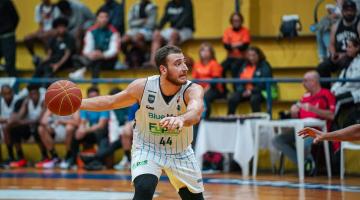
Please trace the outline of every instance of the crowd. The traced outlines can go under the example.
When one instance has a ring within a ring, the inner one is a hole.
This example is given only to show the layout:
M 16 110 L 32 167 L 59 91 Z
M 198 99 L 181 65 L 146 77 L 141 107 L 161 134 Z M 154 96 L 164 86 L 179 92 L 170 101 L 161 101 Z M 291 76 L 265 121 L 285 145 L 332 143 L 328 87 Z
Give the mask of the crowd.
M 151 67 L 155 65 L 154 56 L 157 49 L 166 44 L 179 45 L 191 39 L 195 31 L 193 6 L 191 0 L 171 0 L 165 5 L 163 17 L 157 22 L 158 10 L 154 0 L 140 0 L 131 7 L 127 14 L 128 29 L 125 30 L 125 14 L 123 4 L 113 0 L 106 0 L 94 14 L 83 4 L 77 1 L 60 0 L 56 3 L 50 0 L 43 0 L 35 7 L 35 21 L 38 25 L 38 30 L 27 35 L 23 41 L 32 58 L 34 69 L 33 77 L 56 77 L 59 71 L 66 69 L 73 71 L 68 75 L 72 78 L 81 78 L 87 69 L 91 72 L 93 78 L 99 78 L 102 71 L 122 68 Z M 93 112 L 81 111 L 66 117 L 55 116 L 45 108 L 40 86 L 31 84 L 21 93 L 15 94 L 9 85 L 2 85 L 1 90 L 0 118 L 2 139 L 6 146 L 9 159 L 3 162 L 1 166 L 20 167 L 28 165 L 20 144 L 33 136 L 40 149 L 42 159 L 34 166 L 40 168 L 52 168 L 58 165 L 62 168 L 69 168 L 83 162 L 87 169 L 100 169 L 107 165 L 108 159 L 118 148 L 123 148 L 125 153 L 123 160 L 115 168 L 122 169 L 129 168 L 133 118 L 138 106 L 109 112 Z M 320 64 L 315 71 L 310 71 L 305 74 L 303 84 L 306 92 L 300 100 L 291 106 L 288 118 L 319 118 L 327 121 L 329 131 L 342 128 L 352 120 L 346 117 L 357 107 L 360 100 L 360 85 L 356 82 L 338 82 L 333 84 L 320 82 L 321 77 L 330 77 L 333 72 L 339 73 L 339 78 L 359 78 L 360 74 L 359 54 L 360 50 L 360 19 L 357 4 L 350 0 L 337 0 L 335 5 L 326 5 L 327 13 L 316 26 L 316 32 Z M 206 41 L 199 46 L 199 59 L 192 64 L 191 76 L 195 79 L 212 79 L 228 77 L 246 79 L 273 77 L 271 65 L 260 48 L 252 45 L 250 31 L 243 24 L 244 18 L 240 12 L 229 14 L 229 27 L 224 30 L 222 41 L 226 57 L 224 61 L 218 61 L 213 46 Z M 226 99 L 228 103 L 227 115 L 235 115 L 240 102 L 250 102 L 251 112 L 261 112 L 261 103 L 266 99 L 264 83 L 223 84 L 201 82 L 205 92 L 204 100 L 206 108 L 203 116 L 206 120 L 211 117 L 211 104 L 217 99 Z M 2 0 L 0 4 L 0 27 L 0 56 L 4 57 L 5 62 L 3 66 L 9 76 L 16 77 L 15 56 L 16 43 L 15 32 L 19 19 L 16 9 L 11 0 Z M 295 138 L 292 130 L 285 130 L 273 139 L 274 146 L 292 161 L 297 162 L 294 146 Z M 314 174 L 316 167 L 315 159 L 311 153 L 312 140 L 306 139 L 306 168 L 310 174 Z M 64 158 L 60 158 L 55 148 L 54 142 L 65 142 L 66 154 Z M 86 91 L 89 98 L 99 96 L 99 90 L 95 84 Z M 34 48 L 35 42 L 42 45 L 46 53 L 46 57 L 39 57 Z M 333 142 L 333 152 L 337 152 L 340 143 Z M 118 58 L 121 52 L 125 57 L 122 63 Z M 79 144 L 83 144 L 85 150 L 79 153 Z M 116 88 L 110 94 L 118 93 L 120 89 Z M 98 147 L 94 152 L 93 143 Z

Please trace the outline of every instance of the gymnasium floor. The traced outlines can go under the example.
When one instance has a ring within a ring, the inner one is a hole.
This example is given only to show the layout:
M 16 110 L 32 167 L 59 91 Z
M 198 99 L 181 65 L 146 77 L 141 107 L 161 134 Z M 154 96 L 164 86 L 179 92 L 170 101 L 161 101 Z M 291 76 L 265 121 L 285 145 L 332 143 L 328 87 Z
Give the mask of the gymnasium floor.
M 37 199 L 90 200 L 115 200 L 131 199 L 133 190 L 130 181 L 130 173 L 127 171 L 119 172 L 111 170 L 90 173 L 82 170 L 74 171 L 48 170 L 39 170 L 31 169 L 5 170 L 0 170 L 0 200 L 7 199 Z M 316 200 L 335 200 L 360 199 L 360 177 L 346 177 L 345 181 L 341 182 L 337 176 L 329 180 L 325 177 L 306 178 L 306 183 L 298 184 L 296 174 L 287 174 L 283 176 L 262 175 L 258 176 L 256 180 L 243 178 L 238 174 L 213 174 L 211 175 L 204 175 L 205 191 L 205 198 L 209 200 L 223 200 L 242 199 L 251 200 L 255 199 L 278 200 Z M 163 176 L 158 186 L 155 199 L 162 200 L 180 199 L 170 184 L 165 176 Z

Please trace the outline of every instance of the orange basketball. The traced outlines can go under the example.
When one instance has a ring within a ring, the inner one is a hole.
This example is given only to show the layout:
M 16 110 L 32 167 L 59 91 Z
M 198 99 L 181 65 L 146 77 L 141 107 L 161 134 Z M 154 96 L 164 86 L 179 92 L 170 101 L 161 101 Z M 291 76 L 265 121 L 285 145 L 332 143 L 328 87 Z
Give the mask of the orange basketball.
M 48 109 L 55 114 L 63 116 L 68 115 L 70 115 L 78 110 L 81 104 L 82 96 L 82 94 L 80 90 L 77 86 L 77 85 L 70 81 L 65 80 L 61 80 L 53 83 L 49 86 L 46 92 L 45 97 L 45 103 Z

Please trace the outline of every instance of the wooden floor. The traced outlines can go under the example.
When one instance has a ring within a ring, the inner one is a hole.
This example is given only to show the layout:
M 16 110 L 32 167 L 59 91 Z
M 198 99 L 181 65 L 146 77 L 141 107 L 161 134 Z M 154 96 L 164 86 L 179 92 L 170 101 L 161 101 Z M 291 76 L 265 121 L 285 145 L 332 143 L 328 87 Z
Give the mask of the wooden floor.
M 63 191 L 86 191 L 82 196 L 86 199 L 129 199 L 129 197 L 122 197 L 120 191 L 129 196 L 133 191 L 130 181 L 130 175 L 128 171 L 120 172 L 110 170 L 95 172 L 88 172 L 80 170 L 76 171 L 46 170 L 25 169 L 17 170 L 0 170 L 0 199 L 80 199 L 75 196 L 69 197 L 61 196 Z M 348 177 L 342 182 L 336 177 L 330 180 L 325 177 L 306 178 L 305 183 L 299 183 L 295 174 L 288 174 L 284 176 L 261 175 L 254 179 L 243 178 L 237 174 L 214 174 L 210 175 L 204 175 L 205 189 L 205 199 L 212 200 L 218 199 L 225 200 L 240 199 L 251 200 L 255 199 L 278 200 L 291 200 L 295 199 L 302 200 L 329 200 L 360 199 L 360 177 Z M 159 183 L 156 193 L 157 197 L 153 199 L 161 200 L 180 199 L 175 191 L 164 176 Z M 97 197 L 85 197 L 84 194 L 89 194 L 96 191 L 103 192 L 101 198 Z M 27 193 L 29 191 L 40 190 L 36 198 Z M 43 190 L 51 190 L 47 193 L 57 196 L 46 196 Z M 16 198 L 10 195 L 15 192 Z

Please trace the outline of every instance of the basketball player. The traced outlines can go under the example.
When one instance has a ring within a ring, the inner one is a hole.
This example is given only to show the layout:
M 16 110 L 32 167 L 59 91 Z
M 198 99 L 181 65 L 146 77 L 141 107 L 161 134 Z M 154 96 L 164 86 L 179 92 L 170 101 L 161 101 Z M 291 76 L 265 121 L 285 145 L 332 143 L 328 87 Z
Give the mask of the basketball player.
M 131 169 L 132 177 L 132 181 L 135 187 L 134 200 L 145 200 L 152 199 L 154 193 L 163 169 L 169 177 L 171 183 L 175 188 L 183 200 L 204 200 L 202 192 L 204 191 L 200 168 L 196 161 L 191 145 L 193 135 L 191 126 L 199 122 L 203 109 L 203 91 L 202 87 L 187 80 L 187 74 L 188 68 L 185 63 L 185 58 L 180 48 L 173 46 L 164 46 L 156 52 L 155 59 L 160 75 L 153 76 L 146 78 L 138 79 L 129 84 L 127 88 L 121 92 L 114 95 L 102 96 L 83 100 L 81 106 L 82 110 L 102 111 L 116 109 L 130 106 L 135 103 L 139 103 L 140 107 L 136 113 L 135 120 L 132 153 L 132 164 Z
M 342 141 L 355 141 L 360 140 L 360 124 L 356 124 L 336 131 L 325 133 L 320 131 L 313 128 L 308 128 L 310 127 L 305 128 L 300 131 L 299 131 L 298 135 L 304 137 L 302 138 L 310 137 L 314 138 L 314 143 L 317 143 L 325 140 Z

